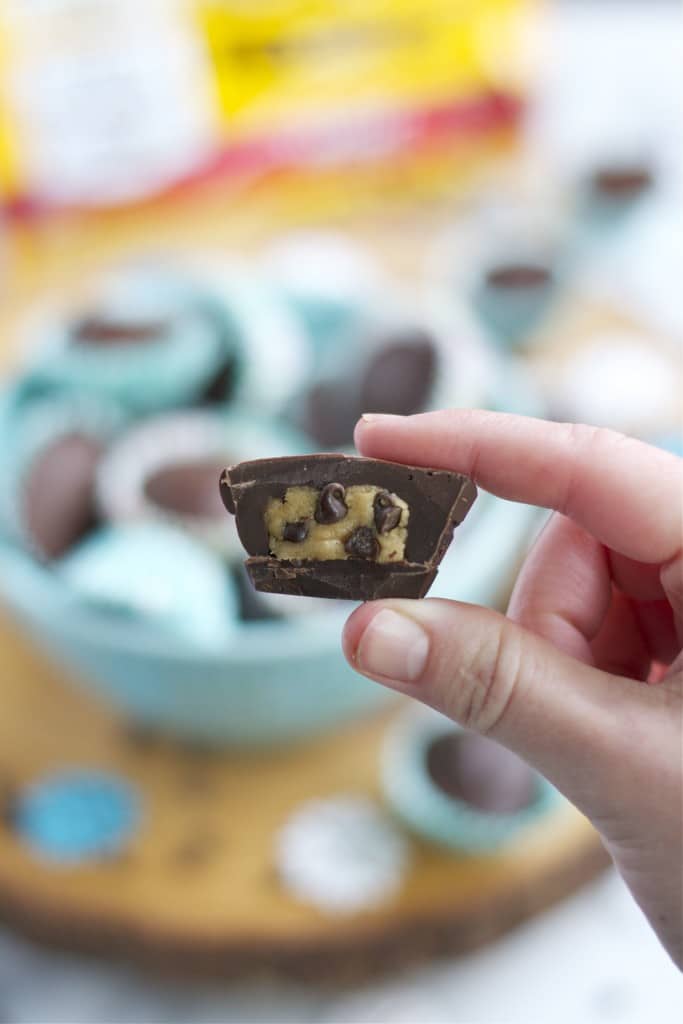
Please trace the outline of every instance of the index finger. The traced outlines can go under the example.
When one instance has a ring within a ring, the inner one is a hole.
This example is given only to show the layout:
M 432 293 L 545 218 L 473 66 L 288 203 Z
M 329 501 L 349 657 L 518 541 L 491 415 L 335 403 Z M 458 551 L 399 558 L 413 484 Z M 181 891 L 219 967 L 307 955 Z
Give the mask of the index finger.
M 503 498 L 543 506 L 572 518 L 607 546 L 637 561 L 661 564 L 672 560 L 681 550 L 683 463 L 674 455 L 606 429 L 477 410 L 449 410 L 404 417 L 366 413 L 356 426 L 355 442 L 361 454 L 394 461 L 454 470 L 471 476 L 483 488 Z

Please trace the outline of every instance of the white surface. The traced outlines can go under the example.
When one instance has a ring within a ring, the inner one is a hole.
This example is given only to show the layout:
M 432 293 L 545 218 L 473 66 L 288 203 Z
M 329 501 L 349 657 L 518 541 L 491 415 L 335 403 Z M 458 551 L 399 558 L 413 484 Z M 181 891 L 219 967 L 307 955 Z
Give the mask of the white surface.
M 610 873 L 569 901 L 524 926 L 487 950 L 457 961 L 447 961 L 403 973 L 399 977 L 351 991 L 279 985 L 256 982 L 220 988 L 184 988 L 146 983 L 132 972 L 35 950 L 0 933 L 0 1020 L 9 1024 L 252 1024 L 308 1024 L 480 1024 L 679 1024 L 683 1005 L 683 976 L 673 967 L 615 873 Z

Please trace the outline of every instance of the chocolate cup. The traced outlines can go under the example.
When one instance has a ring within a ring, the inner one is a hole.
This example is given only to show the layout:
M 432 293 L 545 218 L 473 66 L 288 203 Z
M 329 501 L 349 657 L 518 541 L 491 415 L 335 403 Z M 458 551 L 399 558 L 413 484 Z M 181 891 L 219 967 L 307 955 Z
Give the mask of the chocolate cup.
M 438 568 L 421 565 L 376 563 L 363 560 L 338 560 L 297 562 L 260 557 L 252 557 L 246 561 L 246 569 L 255 588 L 260 592 L 341 600 L 363 601 L 394 597 L 419 599 L 425 596 L 437 575 Z
M 513 814 L 533 804 L 536 792 L 536 777 L 532 769 L 517 756 L 486 737 L 459 731 L 437 737 L 426 751 L 426 767 L 433 782 L 448 796 L 464 802 L 482 812 L 494 814 Z
M 34 459 L 23 483 L 21 506 L 25 529 L 32 546 L 40 557 L 49 560 L 62 556 L 94 527 L 97 521 L 94 493 L 96 469 L 103 453 L 103 447 L 100 442 L 90 437 L 75 432 L 60 438 L 49 446 Z
M 222 514 L 222 504 L 214 482 L 220 473 L 221 465 L 217 460 L 204 459 L 202 460 L 185 460 L 163 466 L 150 475 L 145 482 L 144 488 L 146 496 L 155 504 L 160 507 L 183 517 L 203 519 L 218 519 Z
M 257 589 L 277 593 L 354 600 L 367 600 L 384 596 L 423 597 L 432 583 L 441 560 L 451 541 L 454 528 L 464 519 L 476 496 L 476 488 L 472 481 L 460 474 L 336 454 L 320 454 L 245 462 L 226 470 L 220 481 L 221 496 L 228 511 L 235 515 L 240 540 L 251 558 L 247 562 L 247 570 Z M 271 556 L 264 516 L 268 501 L 273 498 L 282 500 L 290 487 L 301 486 L 319 490 L 332 480 L 346 486 L 369 484 L 396 493 L 409 505 L 410 516 L 404 561 L 397 563 L 378 563 L 362 559 L 293 561 L 279 560 Z

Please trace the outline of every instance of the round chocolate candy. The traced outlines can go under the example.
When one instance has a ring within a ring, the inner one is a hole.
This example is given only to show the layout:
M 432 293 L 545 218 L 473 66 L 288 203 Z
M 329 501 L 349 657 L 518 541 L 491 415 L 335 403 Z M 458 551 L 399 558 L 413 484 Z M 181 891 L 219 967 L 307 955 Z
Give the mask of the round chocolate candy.
M 408 826 L 429 841 L 468 853 L 484 854 L 495 850 L 532 826 L 539 816 L 548 813 L 559 798 L 553 787 L 515 756 L 488 739 L 465 732 L 442 716 L 426 708 L 411 708 L 397 719 L 387 735 L 382 754 L 382 780 L 384 793 L 390 805 Z
M 375 352 L 365 367 L 360 384 L 360 404 L 363 411 L 407 415 L 426 410 L 432 394 L 438 366 L 438 353 L 436 340 L 423 328 L 409 326 L 374 341 Z
M 436 738 L 428 748 L 426 756 L 427 771 L 436 785 L 449 796 L 462 801 L 484 812 L 502 814 L 512 813 L 524 809 L 534 800 L 536 775 L 525 762 L 493 741 L 473 733 L 455 731 Z
M 56 564 L 54 569 L 71 590 L 74 598 L 94 610 L 159 637 L 181 638 L 194 647 L 216 649 L 224 648 L 238 619 L 239 600 L 235 587 L 221 560 L 187 534 L 162 523 L 134 523 L 108 527 L 95 533 Z
M 179 271 L 163 267 L 137 266 L 112 274 L 101 282 L 83 310 L 47 326 L 37 346 L 32 367 L 35 374 L 53 386 L 75 388 L 121 402 L 134 413 L 145 413 L 191 402 L 208 387 L 231 347 L 233 339 L 204 308 L 202 292 Z
M 225 466 L 225 460 L 217 458 L 198 459 L 194 461 L 180 461 L 163 466 L 148 477 L 144 485 L 146 497 L 156 506 L 182 518 L 201 520 L 211 520 L 225 515 L 217 483 Z
M 645 163 L 633 162 L 635 163 L 618 163 L 601 166 L 594 170 L 590 176 L 590 187 L 592 192 L 602 200 L 622 202 L 628 202 L 637 198 L 652 188 L 655 179 L 653 169 Z
M 248 459 L 305 452 L 311 444 L 306 439 L 280 428 L 269 428 L 259 420 L 215 410 L 197 409 L 154 417 L 133 427 L 114 444 L 100 466 L 97 478 L 98 505 L 104 518 L 117 522 L 162 520 L 183 528 L 228 557 L 242 557 L 242 549 L 232 517 L 226 516 L 219 485 L 222 470 L 228 465 Z
M 71 394 L 58 397 L 29 399 L 15 404 L 3 427 L 8 443 L 2 466 L 4 477 L 3 497 L 0 501 L 0 519 L 12 536 L 43 560 L 58 558 L 84 537 L 96 522 L 95 480 L 98 466 L 110 441 L 126 421 L 117 407 Z
M 24 526 L 36 551 L 46 559 L 58 558 L 83 538 L 96 523 L 94 486 L 97 467 L 103 453 L 103 446 L 96 439 L 77 433 L 62 436 L 36 456 L 25 476 L 20 500 Z
M 343 351 L 328 359 L 325 372 L 300 399 L 298 409 L 291 411 L 294 419 L 322 448 L 351 446 L 355 423 L 365 411 L 402 415 L 456 405 L 485 405 L 491 371 L 490 354 L 471 318 L 452 303 L 424 310 L 406 309 L 403 315 L 399 310 L 391 319 L 373 325 L 348 342 Z

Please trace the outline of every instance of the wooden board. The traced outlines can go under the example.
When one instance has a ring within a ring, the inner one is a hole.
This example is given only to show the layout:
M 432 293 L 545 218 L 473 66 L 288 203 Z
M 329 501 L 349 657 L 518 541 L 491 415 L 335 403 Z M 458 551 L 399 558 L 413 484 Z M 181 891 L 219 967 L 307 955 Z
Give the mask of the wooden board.
M 58 675 L 6 621 L 0 621 L 0 695 L 0 785 L 6 795 L 57 769 L 78 768 L 117 772 L 139 788 L 145 812 L 139 831 L 123 855 L 74 869 L 39 861 L 7 822 L 0 826 L 0 918 L 38 939 L 69 948 L 119 955 L 164 971 L 225 977 L 266 970 L 298 977 L 354 978 L 436 954 L 471 950 L 562 897 L 596 874 L 608 860 L 587 820 L 565 803 L 502 853 L 486 858 L 461 858 L 414 839 L 412 868 L 399 894 L 377 910 L 349 915 L 329 915 L 300 902 L 283 889 L 272 865 L 273 836 L 294 809 L 309 798 L 348 793 L 364 794 L 381 801 L 377 752 L 393 711 L 298 746 L 256 753 L 205 752 L 138 735 Z

